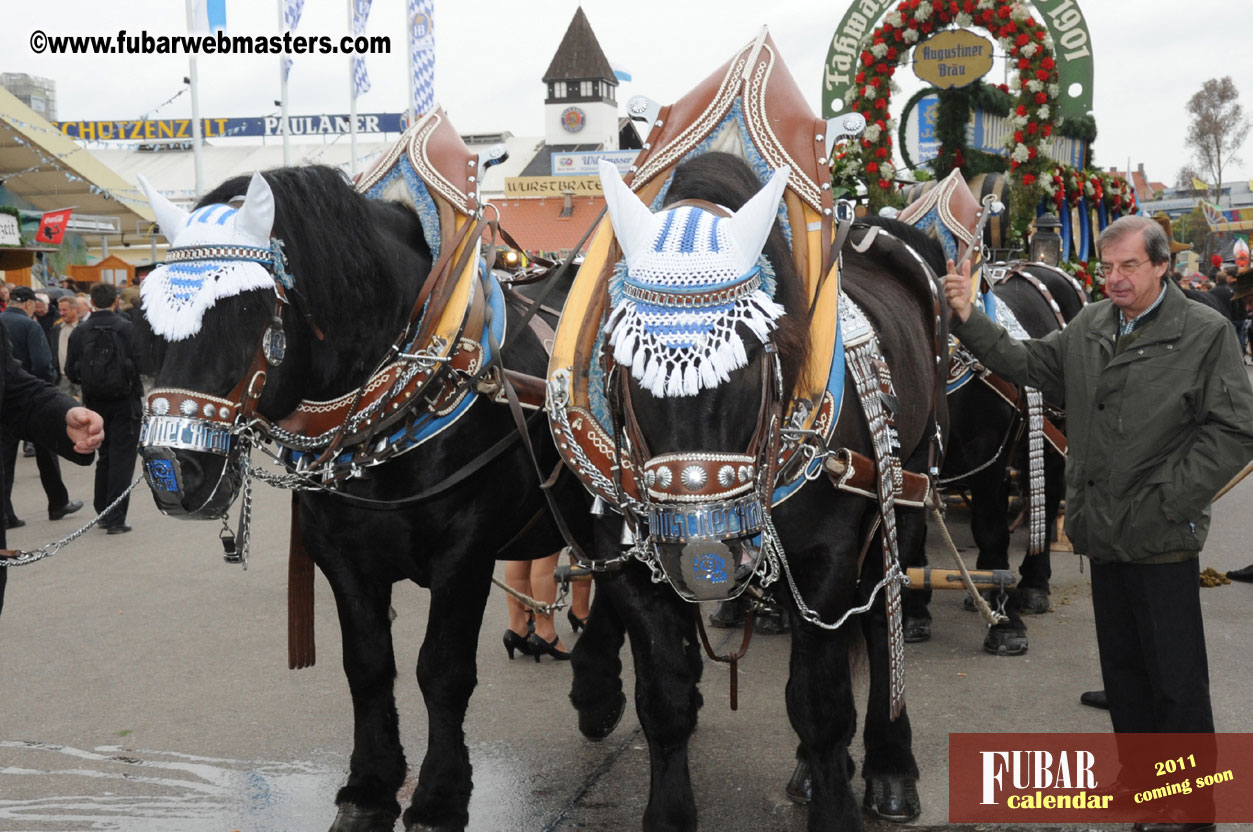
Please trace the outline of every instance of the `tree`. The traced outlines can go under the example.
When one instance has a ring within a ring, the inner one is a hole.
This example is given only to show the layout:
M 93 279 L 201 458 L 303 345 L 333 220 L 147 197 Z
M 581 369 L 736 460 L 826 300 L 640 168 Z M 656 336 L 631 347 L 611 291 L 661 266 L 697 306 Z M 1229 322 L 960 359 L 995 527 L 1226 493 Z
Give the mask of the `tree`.
M 1216 202 L 1221 200 L 1223 169 L 1242 160 L 1236 154 L 1248 136 L 1250 124 L 1238 100 L 1239 94 L 1230 76 L 1220 79 L 1208 79 L 1187 104 L 1187 110 L 1192 118 L 1185 141 L 1191 150 L 1199 168 L 1213 180 L 1217 189 Z

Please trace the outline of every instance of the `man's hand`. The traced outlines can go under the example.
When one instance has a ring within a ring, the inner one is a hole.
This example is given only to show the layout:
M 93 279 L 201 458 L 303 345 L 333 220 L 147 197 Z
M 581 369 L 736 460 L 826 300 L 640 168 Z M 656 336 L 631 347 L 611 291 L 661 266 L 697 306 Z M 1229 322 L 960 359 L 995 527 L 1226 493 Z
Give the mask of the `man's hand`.
M 947 272 L 944 285 L 945 295 L 952 310 L 963 323 L 967 321 L 972 310 L 971 295 L 970 260 L 963 262 L 961 272 L 957 272 L 954 263 L 951 259 L 947 261 Z
M 84 407 L 78 406 L 70 409 L 66 414 L 67 435 L 75 443 L 74 448 L 78 453 L 90 453 L 96 450 L 101 444 L 104 438 L 103 418 L 97 413 Z

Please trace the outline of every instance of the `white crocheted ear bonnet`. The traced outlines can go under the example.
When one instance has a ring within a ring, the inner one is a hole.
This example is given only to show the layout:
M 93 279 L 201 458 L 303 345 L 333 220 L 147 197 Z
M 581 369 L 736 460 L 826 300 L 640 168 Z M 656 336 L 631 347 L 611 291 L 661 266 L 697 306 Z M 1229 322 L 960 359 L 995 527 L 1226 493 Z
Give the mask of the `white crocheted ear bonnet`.
M 600 175 L 611 221 L 626 262 L 626 275 L 605 330 L 617 363 L 628 368 L 641 385 L 657 397 L 691 396 L 729 380 L 730 372 L 746 365 L 747 357 L 737 326 L 742 323 L 764 344 L 784 311 L 763 288 L 763 248 L 774 223 L 790 171 L 787 167 L 777 170 L 765 187 L 729 218 L 694 206 L 682 206 L 654 214 L 622 181 L 614 165 L 601 162 Z
M 154 331 L 172 342 L 198 334 L 204 314 L 218 299 L 231 297 L 250 290 L 273 287 L 275 278 L 270 269 L 281 264 L 281 251 L 272 244 L 270 236 L 275 209 L 273 192 L 259 172 L 253 174 L 241 209 L 224 204 L 207 205 L 190 212 L 173 204 L 140 175 L 139 180 L 147 195 L 161 231 L 171 245 L 164 263 L 152 271 L 141 283 L 141 306 Z

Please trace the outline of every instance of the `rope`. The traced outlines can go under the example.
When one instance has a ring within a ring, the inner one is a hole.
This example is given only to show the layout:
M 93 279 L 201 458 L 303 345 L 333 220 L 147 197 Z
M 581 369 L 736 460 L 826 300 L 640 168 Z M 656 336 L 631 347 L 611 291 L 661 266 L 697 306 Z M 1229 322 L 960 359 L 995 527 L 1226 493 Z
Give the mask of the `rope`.
M 994 613 L 977 590 L 953 540 L 938 506 L 938 492 L 932 488 L 928 496 L 927 505 L 939 527 L 951 555 L 956 563 L 962 577 L 963 582 L 979 613 L 990 626 L 1008 621 L 1007 617 L 1000 613 Z

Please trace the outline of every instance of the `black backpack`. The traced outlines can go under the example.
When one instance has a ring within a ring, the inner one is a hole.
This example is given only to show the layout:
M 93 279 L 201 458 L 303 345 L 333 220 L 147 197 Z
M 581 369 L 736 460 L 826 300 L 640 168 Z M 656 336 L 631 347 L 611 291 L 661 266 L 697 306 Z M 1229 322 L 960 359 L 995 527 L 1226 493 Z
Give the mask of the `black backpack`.
M 114 399 L 126 398 L 131 392 L 131 363 L 119 331 L 109 327 L 87 327 L 83 332 L 83 341 L 79 364 L 80 383 L 85 398 Z

